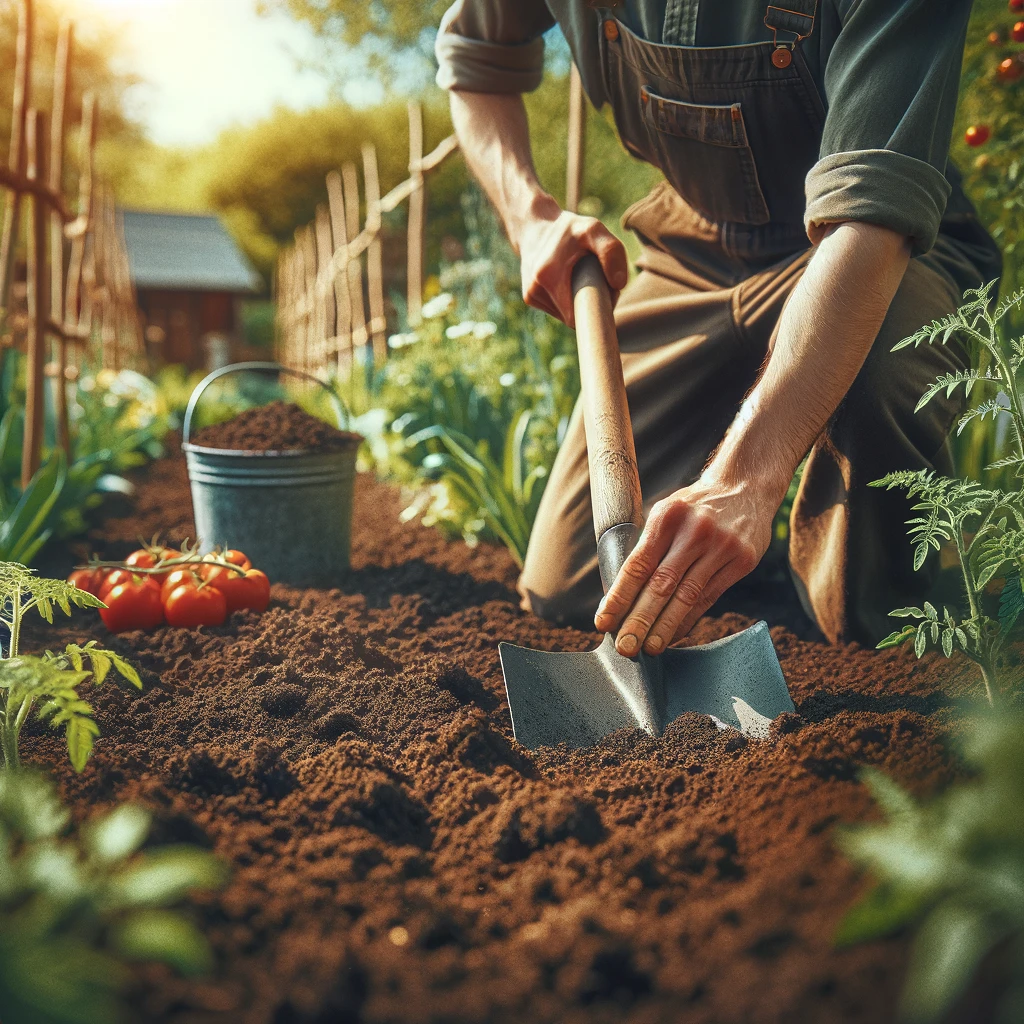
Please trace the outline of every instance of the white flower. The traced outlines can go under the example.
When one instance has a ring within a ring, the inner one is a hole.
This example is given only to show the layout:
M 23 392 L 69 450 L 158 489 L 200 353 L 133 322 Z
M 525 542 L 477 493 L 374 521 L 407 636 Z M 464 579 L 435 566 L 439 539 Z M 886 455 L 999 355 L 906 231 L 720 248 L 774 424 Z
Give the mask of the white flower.
M 448 312 L 450 308 L 454 305 L 454 298 L 452 294 L 447 292 L 442 292 L 422 305 L 422 315 L 424 319 L 429 319 L 441 316 Z
M 471 333 L 475 334 L 475 330 L 478 325 L 473 321 L 469 320 L 449 327 L 445 331 L 446 337 L 450 339 L 457 339 L 465 336 Z
M 473 334 L 475 338 L 482 340 L 492 336 L 496 333 L 497 327 L 495 323 L 488 321 L 483 322 L 478 322 L 473 325 Z
M 411 345 L 419 341 L 419 336 L 415 333 L 407 333 L 403 334 L 393 334 L 388 339 L 388 346 L 393 349 L 396 349 Z
M 508 387 L 514 384 L 516 380 L 515 374 L 512 372 L 506 372 L 499 377 L 499 383 L 504 387 Z

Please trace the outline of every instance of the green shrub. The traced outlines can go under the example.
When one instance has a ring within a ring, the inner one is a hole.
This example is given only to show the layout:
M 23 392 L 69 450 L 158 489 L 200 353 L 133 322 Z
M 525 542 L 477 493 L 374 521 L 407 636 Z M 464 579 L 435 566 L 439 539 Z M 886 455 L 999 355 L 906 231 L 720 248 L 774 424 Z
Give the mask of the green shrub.
M 903 1019 L 916 1022 L 937 1022 L 967 989 L 982 963 L 987 960 L 986 989 L 993 985 L 999 996 L 996 1024 L 1014 1024 L 1024 1018 L 1024 718 L 1019 714 L 990 714 L 968 720 L 962 751 L 968 767 L 977 774 L 924 804 L 917 801 L 879 771 L 867 770 L 863 777 L 886 817 L 881 823 L 849 828 L 841 837 L 842 848 L 853 861 L 869 869 L 876 882 L 866 896 L 849 911 L 836 936 L 843 945 L 880 937 L 911 926 L 917 928 L 901 1005 Z
M 219 888 L 227 878 L 224 864 L 207 851 L 184 845 L 144 849 L 151 822 L 149 812 L 133 804 L 122 805 L 70 833 L 68 811 L 62 806 L 53 783 L 34 772 L 0 772 L 0 1009 L 5 1024 L 115 1024 L 125 1019 L 121 995 L 129 979 L 127 964 L 132 961 L 162 961 L 184 973 L 200 973 L 211 967 L 210 947 L 189 917 L 176 908 L 193 891 Z

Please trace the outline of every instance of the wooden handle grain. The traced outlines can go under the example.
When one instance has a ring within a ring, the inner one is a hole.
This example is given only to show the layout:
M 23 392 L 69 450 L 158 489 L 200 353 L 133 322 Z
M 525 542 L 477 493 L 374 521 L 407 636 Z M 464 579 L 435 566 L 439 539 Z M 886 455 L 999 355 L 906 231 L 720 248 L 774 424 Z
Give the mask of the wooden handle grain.
M 631 523 L 641 528 L 643 524 L 642 499 L 632 431 L 609 287 L 596 256 L 587 255 L 573 267 L 572 282 L 585 428 L 587 443 L 595 535 L 598 539 L 611 527 Z

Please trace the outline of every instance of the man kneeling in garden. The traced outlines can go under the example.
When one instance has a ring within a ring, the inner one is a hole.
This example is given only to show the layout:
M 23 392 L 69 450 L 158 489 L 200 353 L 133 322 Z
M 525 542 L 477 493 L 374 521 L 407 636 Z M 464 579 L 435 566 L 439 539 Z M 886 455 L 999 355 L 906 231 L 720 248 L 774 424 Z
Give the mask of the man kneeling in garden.
M 962 292 L 999 275 L 999 253 L 978 223 L 948 156 L 970 0 L 788 0 L 783 9 L 758 0 L 624 0 L 600 9 L 582 0 L 460 0 L 446 13 L 437 39 L 438 83 L 450 90 L 453 119 L 465 157 L 499 211 L 521 259 L 525 301 L 572 325 L 571 268 L 585 251 L 595 252 L 618 299 L 616 316 L 648 522 L 641 540 L 603 604 L 592 527 L 583 419 L 578 406 L 544 494 L 520 583 L 525 605 L 544 617 L 573 622 L 595 615 L 599 630 L 616 630 L 621 654 L 656 653 L 683 635 L 726 589 L 754 568 L 769 546 L 773 522 L 798 464 L 808 456 L 791 517 L 790 563 L 801 600 L 828 639 L 875 643 L 888 632 L 887 611 L 920 595 L 905 534 L 906 499 L 867 485 L 893 469 L 951 469 L 947 433 L 961 399 L 936 400 L 915 416 L 917 399 L 937 374 L 965 369 L 968 357 L 957 343 L 889 350 L 923 324 L 956 310 Z M 624 246 L 597 220 L 563 211 L 535 178 L 522 93 L 536 88 L 543 72 L 543 33 L 557 21 L 566 37 L 587 94 L 597 107 L 609 104 L 626 150 L 658 167 L 666 178 L 623 218 L 642 244 L 638 274 L 629 285 Z

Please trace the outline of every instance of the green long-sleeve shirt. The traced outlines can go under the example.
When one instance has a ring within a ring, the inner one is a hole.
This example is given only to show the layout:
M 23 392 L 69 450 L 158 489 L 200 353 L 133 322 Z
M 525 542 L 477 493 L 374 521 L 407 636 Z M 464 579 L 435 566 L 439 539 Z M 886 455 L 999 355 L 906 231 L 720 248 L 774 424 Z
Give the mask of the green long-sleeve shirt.
M 805 224 L 813 239 L 820 224 L 849 220 L 881 224 L 911 237 L 916 253 L 932 247 L 951 191 L 946 173 L 970 0 L 819 0 L 813 32 L 802 44 L 815 83 L 827 109 L 819 160 L 807 174 Z M 445 15 L 437 38 L 438 84 L 447 89 L 515 94 L 537 88 L 543 72 L 543 34 L 557 22 L 566 38 L 590 99 L 599 107 L 607 101 L 599 47 L 600 21 L 610 13 L 636 34 L 655 44 L 710 47 L 771 41 L 772 33 L 764 24 L 767 0 L 623 0 L 602 12 L 580 0 L 457 0 Z

